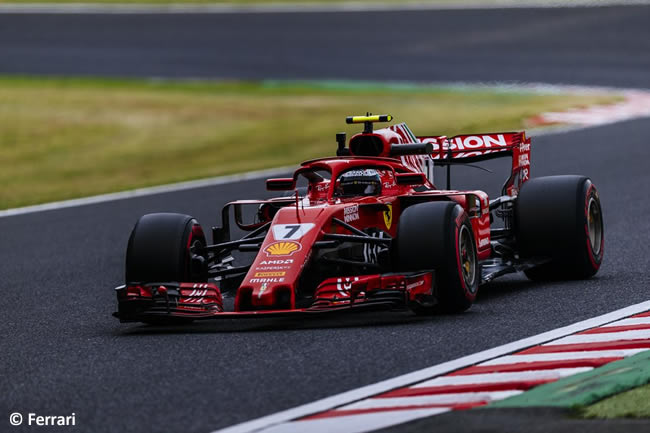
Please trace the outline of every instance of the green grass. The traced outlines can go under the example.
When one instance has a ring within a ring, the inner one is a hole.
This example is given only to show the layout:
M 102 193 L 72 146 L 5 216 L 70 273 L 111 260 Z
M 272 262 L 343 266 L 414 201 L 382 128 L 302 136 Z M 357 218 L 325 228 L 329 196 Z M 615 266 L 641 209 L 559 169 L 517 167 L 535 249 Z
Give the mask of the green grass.
M 0 0 L 0 5 L 4 3 L 27 4 L 41 3 L 62 4 L 94 3 L 97 4 L 145 4 L 154 5 L 159 4 L 163 5 L 168 4 L 216 5 L 232 5 L 239 6 L 285 4 L 316 4 L 325 5 L 333 3 L 374 4 L 381 4 L 381 3 L 401 5 L 412 3 L 420 4 L 423 3 L 450 5 L 458 2 L 460 0 Z M 488 4 L 502 3 L 502 0 L 469 0 L 473 3 L 478 2 Z M 554 0 L 559 3 L 562 0 Z
M 334 133 L 338 131 L 358 132 L 359 126 L 346 126 L 343 121 L 346 115 L 370 112 L 393 114 L 398 121 L 406 121 L 415 132 L 421 135 L 520 129 L 525 126 L 525 120 L 539 112 L 612 101 L 612 96 L 547 95 L 410 86 L 385 86 L 369 83 L 353 85 L 342 83 L 303 84 L 238 82 L 66 79 L 20 78 L 4 77 L 0 81 L 0 209 L 265 168 L 296 164 L 305 159 L 333 154 L 335 149 Z
M 205 4 L 246 5 L 261 4 L 259 5 L 282 4 L 337 3 L 341 3 L 353 1 L 356 3 L 412 3 L 418 0 L 407 0 L 403 1 L 399 0 L 329 0 L 325 1 L 321 0 L 0 0 L 0 4 L 5 3 L 22 3 L 26 4 L 33 3 L 58 3 L 62 4 L 85 3 L 110 4 Z M 447 3 L 452 2 L 455 0 L 428 0 L 432 3 Z
M 618 418 L 650 418 L 650 384 L 627 391 L 600 401 L 579 411 L 579 416 L 586 418 L 599 418 L 603 419 Z
M 258 4 L 262 5 L 279 4 L 317 4 L 340 3 L 364 3 L 373 4 L 382 3 L 397 4 L 420 3 L 445 4 L 452 4 L 458 0 L 0 0 L 0 4 L 5 3 L 22 3 L 26 4 L 33 3 L 58 3 L 62 4 L 87 3 L 114 4 L 213 4 L 236 5 L 247 5 Z M 498 0 L 478 0 L 484 3 L 494 3 Z

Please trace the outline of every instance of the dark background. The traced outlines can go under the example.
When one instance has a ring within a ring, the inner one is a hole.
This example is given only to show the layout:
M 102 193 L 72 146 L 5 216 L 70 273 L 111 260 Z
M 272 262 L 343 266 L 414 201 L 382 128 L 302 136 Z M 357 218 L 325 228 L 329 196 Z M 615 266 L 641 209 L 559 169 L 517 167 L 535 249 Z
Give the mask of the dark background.
M 334 319 L 212 322 L 174 329 L 120 324 L 110 316 L 115 304 L 112 287 L 122 284 L 124 253 L 129 232 L 140 214 L 169 210 L 194 215 L 207 229 L 215 223 L 219 208 L 229 200 L 265 196 L 262 179 L 0 219 L 0 310 L 3 323 L 0 384 L 0 414 L 35 412 L 46 416 L 76 413 L 77 431 L 208 432 L 565 325 L 648 299 L 649 178 L 647 167 L 650 121 L 642 119 L 563 134 L 533 138 L 532 175 L 583 174 L 590 176 L 600 190 L 605 216 L 606 243 L 604 265 L 592 280 L 544 284 L 528 282 L 523 276 L 512 276 L 482 288 L 476 305 L 463 315 L 417 318 L 407 313 L 366 315 Z M 345 78 L 383 80 L 552 82 L 650 88 L 650 7 L 615 7 L 603 8 L 350 13 L 197 15 L 0 15 L 0 72 L 17 74 L 261 78 Z M 504 173 L 488 175 L 480 171 L 467 171 L 464 181 L 491 188 L 502 183 Z M 0 421 L 0 431 L 10 431 L 7 419 Z

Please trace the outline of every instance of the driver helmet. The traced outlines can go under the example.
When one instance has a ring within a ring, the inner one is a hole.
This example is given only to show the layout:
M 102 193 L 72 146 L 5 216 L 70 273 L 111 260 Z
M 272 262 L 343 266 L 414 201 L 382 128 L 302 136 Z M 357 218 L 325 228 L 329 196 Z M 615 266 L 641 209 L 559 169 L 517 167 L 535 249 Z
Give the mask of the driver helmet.
M 337 189 L 338 196 L 364 196 L 377 195 L 381 193 L 381 178 L 376 169 L 353 169 L 342 174 L 339 178 L 339 183 Z

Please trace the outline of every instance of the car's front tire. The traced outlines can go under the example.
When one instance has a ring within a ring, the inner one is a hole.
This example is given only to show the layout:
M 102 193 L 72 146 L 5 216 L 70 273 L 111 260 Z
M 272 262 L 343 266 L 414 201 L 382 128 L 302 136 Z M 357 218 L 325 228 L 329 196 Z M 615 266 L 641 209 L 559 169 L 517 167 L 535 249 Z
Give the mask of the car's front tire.
M 142 283 L 153 282 L 207 282 L 207 272 L 205 252 L 206 240 L 200 225 L 192 216 L 172 213 L 155 213 L 145 215 L 140 218 L 133 229 L 128 242 L 126 257 L 125 279 L 127 283 L 136 282 Z
M 427 202 L 413 205 L 405 209 L 400 218 L 396 242 L 395 257 L 398 271 L 411 271 L 434 270 L 436 278 L 434 294 L 436 303 L 430 305 L 418 302 L 411 307 L 418 314 L 430 314 L 437 311 L 456 313 L 467 310 L 475 300 L 480 279 L 480 271 L 476 247 L 472 229 L 468 216 L 460 206 L 454 202 Z

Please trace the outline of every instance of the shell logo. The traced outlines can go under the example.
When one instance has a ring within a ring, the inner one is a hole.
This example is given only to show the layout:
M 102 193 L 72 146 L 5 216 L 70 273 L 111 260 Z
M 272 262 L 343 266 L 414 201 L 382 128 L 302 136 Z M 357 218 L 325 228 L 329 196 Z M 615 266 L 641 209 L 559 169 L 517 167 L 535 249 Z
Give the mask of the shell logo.
M 291 241 L 278 241 L 280 242 L 275 242 L 267 246 L 264 250 L 268 256 L 290 256 L 295 252 L 301 250 L 302 247 L 300 243 Z

